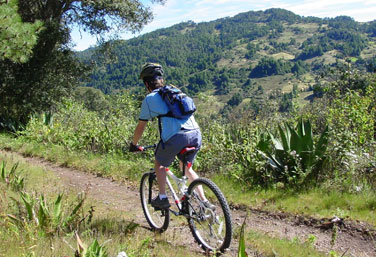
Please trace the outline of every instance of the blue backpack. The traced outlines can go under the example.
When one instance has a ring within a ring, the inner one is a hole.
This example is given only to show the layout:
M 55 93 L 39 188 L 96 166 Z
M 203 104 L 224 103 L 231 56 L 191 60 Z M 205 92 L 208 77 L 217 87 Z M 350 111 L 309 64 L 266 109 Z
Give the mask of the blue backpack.
M 173 117 L 179 119 L 185 119 L 192 115 L 196 111 L 196 107 L 193 101 L 193 99 L 185 94 L 179 89 L 171 85 L 167 85 L 160 88 L 158 92 L 167 105 L 169 109 L 169 113 L 162 115 L 157 116 L 160 117 Z

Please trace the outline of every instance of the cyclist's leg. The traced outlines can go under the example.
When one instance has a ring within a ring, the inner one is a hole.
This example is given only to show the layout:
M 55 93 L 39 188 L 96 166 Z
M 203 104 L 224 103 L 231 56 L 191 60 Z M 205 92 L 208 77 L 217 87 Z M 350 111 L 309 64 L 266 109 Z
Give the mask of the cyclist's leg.
M 185 169 L 185 174 L 188 178 L 189 182 L 193 182 L 192 181 L 199 178 L 198 174 L 193 170 L 192 166 L 190 167 L 186 166 Z M 207 200 L 204 193 L 202 186 L 198 186 L 197 188 L 200 199 L 205 202 Z M 180 166 L 182 167 L 183 164 L 180 160 Z
M 166 168 L 162 165 L 160 164 L 158 160 L 155 160 L 155 164 L 154 169 L 156 174 L 159 191 L 159 194 L 166 195 Z

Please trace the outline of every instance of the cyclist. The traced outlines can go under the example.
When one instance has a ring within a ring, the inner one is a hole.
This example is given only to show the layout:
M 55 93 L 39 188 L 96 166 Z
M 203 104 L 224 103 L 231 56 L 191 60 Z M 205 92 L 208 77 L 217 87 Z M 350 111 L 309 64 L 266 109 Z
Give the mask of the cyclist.
M 191 164 L 194 162 L 197 152 L 201 146 L 201 134 L 200 129 L 193 115 L 185 119 L 178 119 L 171 117 L 160 117 L 161 121 L 161 139 L 156 148 L 155 153 L 155 162 L 154 167 L 157 179 L 159 190 L 159 194 L 156 198 L 152 199 L 151 205 L 155 208 L 166 209 L 170 207 L 169 201 L 166 195 L 166 169 L 174 160 L 177 155 L 180 160 L 179 152 L 186 146 L 195 147 L 196 151 L 186 156 L 186 160 Z M 158 92 L 158 89 L 164 86 L 164 81 L 163 77 L 164 73 L 162 66 L 156 63 L 148 63 L 143 66 L 140 74 L 140 78 L 143 82 L 148 92 L 148 94 L 142 102 L 141 110 L 138 123 L 135 129 L 133 138 L 129 150 L 132 152 L 141 151 L 144 149 L 137 144 L 140 138 L 141 138 L 148 121 L 155 117 L 162 115 L 167 114 L 169 110 L 167 105 Z M 199 177 L 190 164 L 190 167 L 185 167 L 186 175 L 191 182 Z M 206 205 L 211 205 L 208 201 Z

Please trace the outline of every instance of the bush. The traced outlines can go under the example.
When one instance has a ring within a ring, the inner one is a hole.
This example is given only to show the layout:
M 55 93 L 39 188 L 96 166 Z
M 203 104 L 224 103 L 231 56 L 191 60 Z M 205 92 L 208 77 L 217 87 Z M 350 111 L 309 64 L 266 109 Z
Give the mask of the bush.
M 314 143 L 314 137 L 312 131 L 311 124 L 309 120 L 306 121 L 300 120 L 295 130 L 288 124 L 286 122 L 284 127 L 278 126 L 278 128 L 280 139 L 276 138 L 272 133 L 267 133 L 267 135 L 260 138 L 257 147 L 260 152 L 268 161 L 271 172 L 269 183 L 281 182 L 287 185 L 297 186 L 311 184 L 317 182 L 319 178 L 321 169 L 326 157 L 325 153 L 328 141 L 327 140 L 328 131 L 327 128 L 324 130 L 318 140 Z
M 83 105 L 78 103 L 71 99 L 66 99 L 54 114 L 52 122 L 46 122 L 46 114 L 32 116 L 25 130 L 21 132 L 21 135 L 30 140 L 45 143 L 50 143 L 62 145 L 71 150 L 84 150 L 103 153 L 121 152 L 124 146 L 128 146 L 128 142 L 131 138 L 136 125 L 136 120 L 135 118 L 138 113 L 138 109 L 139 103 L 126 94 L 122 94 L 111 97 L 111 106 L 101 114 L 96 112 L 87 110 Z M 156 141 L 157 132 L 147 129 L 145 138 Z

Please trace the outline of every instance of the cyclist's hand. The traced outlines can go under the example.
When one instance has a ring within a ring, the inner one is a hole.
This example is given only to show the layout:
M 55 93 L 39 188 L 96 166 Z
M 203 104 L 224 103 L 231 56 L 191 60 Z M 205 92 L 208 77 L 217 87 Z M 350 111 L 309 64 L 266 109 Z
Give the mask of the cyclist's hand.
M 133 143 L 130 143 L 129 151 L 132 152 L 141 152 L 145 149 L 143 147 L 138 145 L 134 145 Z

